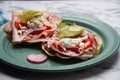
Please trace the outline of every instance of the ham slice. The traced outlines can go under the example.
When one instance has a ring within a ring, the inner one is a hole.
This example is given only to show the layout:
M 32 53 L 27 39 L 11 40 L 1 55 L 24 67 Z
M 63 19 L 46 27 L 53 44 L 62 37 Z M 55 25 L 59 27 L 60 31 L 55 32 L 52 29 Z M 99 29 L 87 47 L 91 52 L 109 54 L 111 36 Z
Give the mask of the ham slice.
M 25 43 L 32 43 L 45 42 L 49 40 L 50 40 L 54 33 L 57 29 L 57 27 L 60 23 L 62 19 L 61 17 L 52 13 L 47 12 L 43 12 L 43 15 L 46 19 L 47 23 L 43 21 L 43 26 L 33 28 L 29 28 L 28 29 L 27 24 L 23 27 L 27 28 L 23 31 L 25 32 L 22 32 L 22 27 L 20 24 L 20 28 L 19 30 L 15 24 L 18 22 L 20 22 L 19 15 L 20 17 L 21 13 L 15 12 L 13 12 L 12 15 L 12 21 L 9 22 L 4 28 L 4 30 L 7 34 L 10 39 L 14 45 L 19 44 L 24 42 Z M 52 28 L 47 29 L 46 30 L 47 26 L 50 27 Z M 50 25 L 47 24 L 49 23 Z
M 6 33 L 10 41 L 11 41 L 12 37 L 12 27 L 11 29 L 12 25 L 11 27 L 12 22 L 11 21 L 7 23 L 3 29 Z
M 18 34 L 17 28 L 16 28 L 14 24 L 15 24 L 15 20 L 16 21 L 19 19 L 20 13 L 14 12 L 12 14 L 12 43 L 15 44 L 20 43 L 22 39 L 20 37 Z
M 56 39 L 56 36 L 53 36 L 52 39 L 53 40 L 51 40 L 46 43 L 42 44 L 42 48 L 47 54 L 51 56 L 51 55 L 54 56 L 61 57 L 59 58 L 65 59 L 76 58 L 80 58 L 82 60 L 86 60 L 91 58 L 95 56 L 96 50 L 98 46 L 97 45 L 99 42 L 98 43 L 96 39 L 95 41 L 95 35 L 94 37 L 92 33 L 87 34 L 90 36 L 93 41 L 94 41 L 92 45 L 94 45 L 90 47 L 85 49 L 80 47 L 79 46 L 78 52 L 72 51 L 74 50 L 70 50 L 66 48 L 64 47 L 66 46 L 59 47 L 60 43 L 59 44 L 59 39 Z M 96 38 L 97 40 L 97 37 Z M 53 52 L 55 53 L 52 53 Z

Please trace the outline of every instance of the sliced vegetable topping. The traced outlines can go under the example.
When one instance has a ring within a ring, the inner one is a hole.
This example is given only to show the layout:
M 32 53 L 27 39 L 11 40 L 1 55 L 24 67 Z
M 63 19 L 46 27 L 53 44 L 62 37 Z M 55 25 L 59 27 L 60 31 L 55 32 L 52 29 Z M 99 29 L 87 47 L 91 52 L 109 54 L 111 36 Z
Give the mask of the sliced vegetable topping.
M 30 10 L 26 10 L 28 11 L 25 11 L 21 14 L 23 15 L 19 15 L 21 16 L 19 17 L 21 21 L 25 23 L 32 18 L 38 16 L 40 16 L 42 13 L 38 11 Z
M 47 50 L 45 52 L 53 56 L 57 56 L 63 58 L 74 58 L 87 59 L 93 57 L 96 51 L 98 53 L 101 47 L 102 43 L 97 37 L 90 32 L 86 30 L 82 27 L 74 23 L 70 22 L 60 22 L 62 21 L 62 17 L 58 15 L 51 13 L 47 11 L 42 12 L 31 10 L 26 10 L 28 11 L 24 11 L 21 15 L 21 13 L 13 13 L 12 27 L 9 27 L 12 29 L 8 32 L 7 32 L 8 30 L 5 31 L 8 33 L 11 33 L 7 35 L 13 38 L 11 38 L 13 44 L 27 43 L 36 43 L 41 42 L 43 46 L 43 50 Z M 27 56 L 27 60 L 32 63 L 41 63 L 46 61 L 47 60 L 47 56 L 44 54 L 30 54 Z
M 27 60 L 32 63 L 41 63 L 46 61 L 47 60 L 47 56 L 44 54 L 31 54 L 27 56 Z
M 67 22 L 62 22 L 61 24 L 60 22 L 59 28 L 62 29 L 67 27 L 76 26 L 76 24 L 75 23 Z
M 69 50 L 74 52 L 79 53 L 79 50 L 80 46 L 79 45 L 73 48 L 66 48 L 66 50 Z
M 39 34 L 44 31 L 46 30 L 50 30 L 52 28 L 48 26 L 46 27 L 47 26 L 42 26 L 42 28 L 38 30 L 34 31 L 31 33 L 32 35 Z
M 65 52 L 65 48 L 62 48 L 64 47 L 58 44 L 58 49 L 63 52 L 64 50 Z
M 86 49 L 93 46 L 93 45 L 97 45 L 96 44 L 93 34 L 89 33 L 88 34 L 88 39 L 86 40 L 84 40 L 85 46 L 84 50 L 85 49 Z
M 64 38 L 73 37 L 80 36 L 82 33 L 83 35 L 84 29 L 74 23 L 66 22 L 64 22 L 60 24 L 59 29 L 60 29 L 59 33 L 58 33 L 60 38 Z
M 25 26 L 25 23 L 21 22 L 15 22 L 15 24 L 14 24 L 18 31 L 19 30 L 20 30 L 22 26 Z

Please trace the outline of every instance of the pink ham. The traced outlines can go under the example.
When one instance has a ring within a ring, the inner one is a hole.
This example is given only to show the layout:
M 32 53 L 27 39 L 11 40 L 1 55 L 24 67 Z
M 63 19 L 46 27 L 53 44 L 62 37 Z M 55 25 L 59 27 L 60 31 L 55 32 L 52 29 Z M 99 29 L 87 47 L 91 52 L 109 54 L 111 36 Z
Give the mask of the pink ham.
M 19 36 L 16 28 L 14 24 L 16 20 L 17 21 L 19 18 L 20 13 L 14 12 L 12 14 L 12 43 L 15 44 L 22 42 L 21 41 L 21 40 L 20 36 Z
M 79 58 L 83 60 L 86 60 L 90 58 L 94 57 L 95 49 L 91 46 L 90 48 L 84 49 L 86 50 L 79 48 L 79 50 L 78 48 L 79 52 L 75 52 L 70 50 L 68 50 L 63 46 L 58 46 L 61 44 L 58 43 L 59 41 L 60 40 L 55 38 L 58 36 L 54 35 L 56 36 L 53 36 L 51 41 L 48 41 L 46 47 L 49 48 L 48 51 L 48 53 L 51 49 L 51 51 L 55 51 L 56 53 L 54 55 L 58 56 L 58 57 L 67 59 L 72 58 Z M 93 46 L 95 43 L 95 46 L 97 46 L 97 42 L 95 40 L 95 36 L 91 33 L 88 34 L 93 41 Z
M 75 52 L 66 50 L 67 49 L 63 46 L 59 47 L 59 44 L 57 42 L 53 41 L 51 44 L 51 47 L 50 48 L 55 51 L 56 51 L 60 54 L 64 55 L 65 56 L 73 57 L 77 57 L 81 54 L 79 54 Z M 52 44 L 55 43 L 55 45 Z M 60 50 L 60 48 L 61 48 L 61 49 Z
M 96 47 L 97 45 L 98 44 L 96 39 L 94 35 L 93 34 L 89 32 L 88 34 L 91 39 L 93 40 L 93 45 L 94 43 Z
M 15 12 L 13 12 L 12 15 L 12 21 L 10 26 L 10 23 L 7 25 L 6 26 L 4 29 L 4 30 L 10 38 L 13 44 L 16 45 L 14 44 L 19 44 L 23 42 L 29 43 L 33 43 L 44 42 L 51 38 L 52 37 L 54 33 L 57 29 L 58 24 L 60 24 L 61 20 L 62 20 L 60 16 L 47 12 L 43 12 L 44 16 L 48 15 L 47 16 L 46 18 L 49 18 L 50 16 L 51 20 L 51 21 L 54 20 L 55 22 L 56 23 L 52 22 L 51 22 L 48 20 L 48 22 L 52 25 L 50 27 L 52 28 L 48 30 L 43 30 L 43 31 L 37 34 L 32 34 L 32 37 L 28 38 L 31 33 L 32 33 L 39 30 L 44 28 L 44 26 L 46 27 L 47 27 L 47 24 L 43 24 L 45 25 L 43 26 L 42 27 L 32 28 L 33 29 L 27 28 L 25 31 L 25 32 L 20 35 L 19 33 L 18 35 L 18 30 L 16 26 L 15 25 L 16 22 L 20 22 L 19 15 L 20 17 L 21 13 Z

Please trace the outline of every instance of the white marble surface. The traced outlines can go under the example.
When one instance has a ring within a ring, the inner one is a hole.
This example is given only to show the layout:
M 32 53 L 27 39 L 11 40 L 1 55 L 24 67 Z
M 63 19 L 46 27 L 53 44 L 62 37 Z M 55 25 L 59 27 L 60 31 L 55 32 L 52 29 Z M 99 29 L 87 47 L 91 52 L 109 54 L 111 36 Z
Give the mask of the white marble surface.
M 20 1 L 13 2 L 15 1 L 0 1 L 0 10 L 3 10 L 5 14 L 4 16 L 9 19 L 11 19 L 11 11 L 17 10 L 18 11 L 26 10 L 27 9 L 44 10 L 48 10 L 52 12 L 62 13 L 85 14 L 95 17 L 106 23 L 110 25 L 114 28 L 120 33 L 120 1 L 118 0 L 83 0 L 77 1 L 73 0 L 75 1 L 34 1 L 26 2 L 28 1 L 21 2 L 23 1 L 18 2 Z M 117 53 L 109 59 L 102 63 L 96 66 L 85 70 L 73 72 L 68 73 L 56 74 L 50 74 L 36 73 L 24 71 L 12 68 L 2 63 L 0 63 L 0 80 L 120 80 L 120 48 Z

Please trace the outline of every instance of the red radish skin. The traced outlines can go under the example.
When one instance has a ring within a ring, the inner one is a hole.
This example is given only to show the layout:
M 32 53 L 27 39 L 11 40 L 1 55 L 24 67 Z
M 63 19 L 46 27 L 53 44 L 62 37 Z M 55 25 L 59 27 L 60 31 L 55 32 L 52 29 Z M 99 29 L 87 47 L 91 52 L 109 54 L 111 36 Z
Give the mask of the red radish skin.
M 27 59 L 29 62 L 37 64 L 42 63 L 46 61 L 48 57 L 44 54 L 31 54 L 27 56 Z

